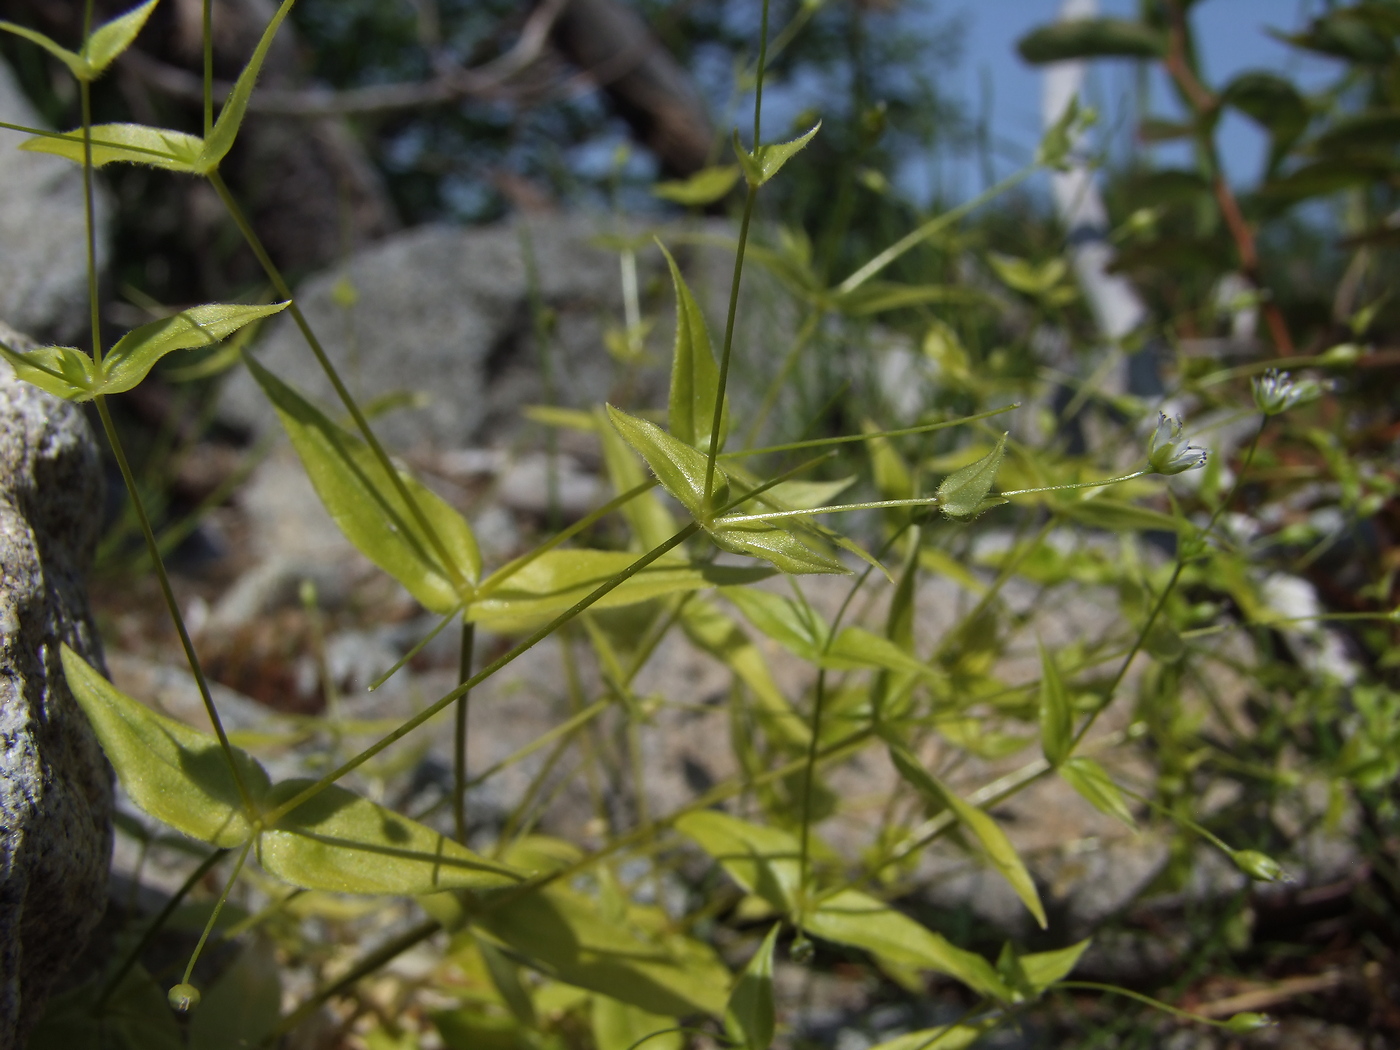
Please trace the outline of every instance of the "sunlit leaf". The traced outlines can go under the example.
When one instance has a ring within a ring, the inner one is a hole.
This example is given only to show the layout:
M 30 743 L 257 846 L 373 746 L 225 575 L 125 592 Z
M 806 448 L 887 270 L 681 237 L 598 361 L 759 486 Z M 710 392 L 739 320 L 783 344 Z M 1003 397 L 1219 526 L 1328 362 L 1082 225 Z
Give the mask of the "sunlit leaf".
M 811 608 L 782 595 L 759 589 L 734 588 L 723 591 L 723 595 L 737 607 L 754 627 L 795 654 L 809 661 L 815 661 L 827 642 L 829 628 L 825 621 Z
M 100 393 L 109 394 L 129 390 L 139 384 L 161 358 L 175 351 L 216 344 L 246 325 L 284 310 L 289 302 L 260 306 L 212 304 L 189 308 L 169 317 L 133 329 L 117 341 L 103 361 Z
M 199 137 L 182 132 L 126 123 L 96 125 L 91 128 L 93 167 L 119 162 L 145 165 L 183 173 L 196 173 L 199 156 L 204 144 Z M 85 158 L 84 140 L 81 129 L 56 136 L 37 136 L 23 142 L 19 148 L 33 152 L 56 154 L 81 165 Z
M 707 522 L 711 515 L 711 509 L 725 502 L 728 492 L 728 478 L 717 464 L 714 476 L 715 491 L 708 502 L 705 497 L 707 459 L 705 454 L 647 421 L 623 412 L 609 405 L 607 409 L 610 420 L 626 442 L 641 455 L 661 483 L 697 521 Z
M 766 1050 L 772 1044 L 775 1028 L 775 1011 L 773 981 L 773 954 L 781 924 L 774 924 L 738 978 L 726 1007 L 724 1020 L 726 1030 L 732 1040 L 747 1050 Z
M 807 481 L 795 480 L 783 482 L 771 487 L 762 495 L 784 509 L 809 509 L 828 505 L 840 494 L 856 482 L 856 475 L 852 475 L 831 481 Z
M 672 1031 L 679 1023 L 675 1018 L 651 1013 L 608 996 L 596 995 L 592 997 L 591 1011 L 592 1029 L 596 1050 L 668 1050 L 680 1050 L 686 1038 L 682 1032 Z
M 740 168 L 734 165 L 724 165 L 704 168 L 685 179 L 659 182 L 654 185 L 651 192 L 657 197 L 687 206 L 704 206 L 715 202 L 725 197 L 739 180 Z
M 992 251 L 986 258 L 999 278 L 1009 287 L 1030 296 L 1042 296 L 1049 292 L 1067 276 L 1069 266 L 1064 258 L 1053 257 L 1039 264 Z
M 1032 64 L 1040 64 L 1078 59 L 1115 57 L 1130 58 L 1154 58 L 1166 54 L 1166 38 L 1162 32 L 1144 23 L 1119 18 L 1098 17 L 1068 20 L 1037 28 L 1019 40 L 1017 48 L 1023 59 Z
M 234 144 L 263 63 L 280 26 L 291 10 L 295 0 L 283 0 L 264 31 L 252 56 L 235 83 L 234 87 L 224 104 L 213 128 L 198 157 L 199 173 L 206 174 L 217 168 Z
M 1007 437 L 1004 433 L 991 451 L 975 462 L 946 477 L 937 490 L 938 504 L 945 515 L 956 520 L 969 520 L 977 516 L 983 509 L 1004 454 Z
M 61 653 L 68 685 L 93 728 L 128 797 L 147 814 L 192 837 L 224 848 L 246 843 L 253 830 L 227 760 L 216 738 L 162 716 L 118 690 L 65 644 Z M 269 788 L 268 777 L 259 764 L 239 749 L 233 749 L 234 760 L 255 804 L 259 804 Z
M 263 868 L 295 886 L 341 893 L 416 895 L 451 889 L 487 889 L 518 884 L 524 876 L 481 857 L 441 833 L 384 808 L 335 784 L 322 790 L 260 834 L 256 856 Z M 312 781 L 292 780 L 279 783 L 267 793 L 267 808 L 272 808 L 303 791 Z
M 499 903 L 488 902 L 473 918 L 474 928 L 519 954 L 526 962 L 555 979 L 606 995 L 651 1013 L 666 1016 L 683 1016 L 699 1012 L 718 1015 L 723 1008 L 731 977 L 718 959 L 697 943 L 682 954 L 614 916 L 605 916 L 592 900 L 556 885 Z
M 805 917 L 804 926 L 814 936 L 864 949 L 898 964 L 936 971 L 958 979 L 978 993 L 1000 999 L 1008 999 L 1008 990 L 992 965 L 982 956 L 956 947 L 940 935 L 929 930 L 876 898 L 855 890 L 844 890 L 822 901 L 819 907 Z
M 752 165 L 745 165 L 747 176 L 758 185 L 761 185 L 772 179 L 788 161 L 806 146 L 821 128 L 821 120 L 807 132 L 789 142 L 760 145 L 752 154 Z
M 515 630 L 534 625 L 567 609 L 639 559 L 633 552 L 565 549 L 556 549 L 537 557 L 469 607 L 468 618 L 497 631 Z M 752 583 L 772 575 L 771 569 L 688 563 L 677 559 L 663 558 L 642 569 L 591 606 L 597 611 L 673 594 L 707 588 Z
M 759 521 L 728 524 L 718 523 L 708 532 L 715 544 L 725 550 L 767 560 L 781 571 L 794 574 L 848 574 L 849 570 L 828 550 L 823 549 L 820 541 L 813 538 L 800 537 L 794 533 L 778 526 Z
M 1069 757 L 1072 744 L 1072 711 L 1068 693 L 1052 655 L 1041 644 L 1040 651 L 1042 670 L 1039 710 L 1042 748 L 1048 762 L 1054 766 L 1058 766 Z
M 1060 776 L 1084 798 L 1100 811 L 1121 821 L 1131 828 L 1136 827 L 1135 820 L 1122 792 L 1099 763 L 1090 758 L 1081 756 L 1068 759 L 1058 769 Z
M 1091 943 L 1086 939 L 1062 949 L 1024 955 L 1019 958 L 1020 969 L 1036 993 L 1069 976 Z
M 0 353 L 13 368 L 18 378 L 65 400 L 76 401 L 90 400 L 98 384 L 95 365 L 89 355 L 73 347 L 40 347 L 21 354 L 0 343 Z
M 911 1032 L 877 1044 L 870 1050 L 965 1050 L 987 1034 L 996 1024 L 992 1019 L 978 1023 L 945 1025 Z
M 143 4 L 95 29 L 82 48 L 82 56 L 88 67 L 88 80 L 100 76 L 111 63 L 129 47 L 146 23 L 158 0 L 147 0 Z
M 82 80 L 91 79 L 88 63 L 82 56 L 60 45 L 41 32 L 9 21 L 0 20 L 0 32 L 9 33 L 36 44 L 64 63 L 75 78 Z
M 847 670 L 859 668 L 871 668 L 931 677 L 935 674 L 932 668 L 912 656 L 888 639 L 862 628 L 853 626 L 845 628 L 834 638 L 819 662 L 825 667 L 835 670 Z
M 685 814 L 675 825 L 678 831 L 692 839 L 709 855 L 744 889 L 765 899 L 781 914 L 790 914 L 796 906 L 799 880 L 799 843 L 795 837 L 783 830 L 756 824 L 712 810 Z
M 677 319 L 669 395 L 668 428 L 672 436 L 689 445 L 707 452 L 710 446 L 716 400 L 719 388 L 719 377 L 706 324 L 701 310 L 670 253 L 662 246 L 671 273 L 676 300 Z M 727 422 L 722 419 L 720 427 L 720 447 L 722 447 Z
M 1047 926 L 1047 918 L 1031 876 L 1003 831 L 989 815 L 979 808 L 968 803 L 926 770 L 909 751 L 899 744 L 891 742 L 889 749 L 894 764 L 904 778 L 932 801 L 951 810 L 958 820 L 980 843 L 989 862 L 1002 874 L 1042 928 Z
M 428 610 L 445 614 L 463 601 L 432 545 L 377 458 L 360 438 L 347 432 L 249 356 L 248 367 L 273 404 L 323 504 L 347 538 L 373 562 L 396 579 Z M 470 528 L 457 511 L 405 472 L 399 472 L 404 484 L 454 561 L 456 569 L 470 584 L 479 579 L 481 556 Z
M 627 444 L 616 429 L 610 425 L 604 410 L 600 406 L 590 417 L 594 422 L 610 480 L 618 496 L 633 489 L 647 479 L 637 455 Z M 634 533 L 636 549 L 648 550 L 659 546 L 677 531 L 678 527 L 671 513 L 662 504 L 656 492 L 650 490 L 627 502 L 620 510 Z

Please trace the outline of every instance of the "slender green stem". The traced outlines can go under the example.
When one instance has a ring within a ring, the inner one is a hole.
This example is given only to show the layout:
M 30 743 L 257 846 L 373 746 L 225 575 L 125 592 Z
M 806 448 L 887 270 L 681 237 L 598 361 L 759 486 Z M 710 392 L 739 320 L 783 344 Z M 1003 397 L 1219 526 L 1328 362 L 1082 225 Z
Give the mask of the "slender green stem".
M 927 433 L 962 425 L 997 416 L 1021 408 L 1021 403 L 1017 402 L 1006 406 L 971 415 L 929 424 L 891 430 L 808 440 L 723 453 L 720 458 L 736 458 L 791 451 L 841 444 L 861 442 L 877 438 L 888 438 Z
M 843 281 L 836 290 L 840 296 L 850 293 L 880 272 L 901 256 L 919 244 L 959 221 L 985 203 L 1013 188 L 1037 170 L 1033 166 L 1019 170 L 969 201 L 937 216 L 923 224 L 877 255 Z
M 464 614 L 464 606 L 458 605 L 444 616 L 436 626 L 407 652 L 391 667 L 369 685 L 367 691 L 372 692 L 380 687 L 415 657 L 455 619 Z
M 1231 1031 L 1228 1021 L 1219 1021 L 1175 1007 L 1146 995 L 1118 986 L 1088 981 L 1066 980 L 1057 982 L 1055 986 L 1061 988 L 1090 990 L 1127 997 L 1143 1004 L 1177 1017 Z
M 141 937 L 118 965 L 104 986 L 93 1006 L 93 1013 L 99 1015 L 112 994 L 190 892 L 231 850 L 225 849 L 215 849 L 191 873 L 144 930 Z
M 289 286 L 219 173 L 216 169 L 206 176 L 280 297 L 290 302 L 288 310 L 345 408 L 422 532 L 432 547 L 442 567 L 464 599 L 471 598 L 472 588 L 436 530 L 425 514 L 348 389 L 295 299 Z
M 1074 483 L 1070 483 L 1016 490 L 1006 490 L 994 494 L 1004 497 L 1018 496 L 1050 492 L 1065 491 L 1104 487 L 1129 481 L 1148 475 L 1152 472 L 1145 470 L 1140 470 L 1129 474 L 1107 479 Z
M 207 921 L 199 939 L 188 961 L 180 983 L 189 985 L 194 968 L 227 900 L 247 858 L 255 838 L 250 837 L 243 847 L 219 897 Z
M 203 134 L 207 140 L 211 134 L 214 124 L 213 80 L 213 59 L 214 55 L 213 44 L 212 19 L 213 0 L 204 0 L 202 17 L 203 75 Z
M 234 759 L 232 747 L 213 700 L 205 674 L 183 619 L 134 475 L 113 422 L 104 397 L 98 396 L 94 400 L 106 436 L 115 456 L 155 569 L 157 579 L 208 716 L 230 770 L 246 812 L 250 819 L 257 820 L 257 809 Z
M 454 820 L 458 841 L 466 845 L 468 831 L 466 811 L 468 719 L 469 711 L 469 691 L 464 690 L 456 702 L 456 711 L 454 741 L 454 784 L 453 807 Z M 464 684 L 470 679 L 473 659 L 475 624 L 463 618 L 459 659 L 459 686 Z
M 906 507 L 932 506 L 938 503 L 938 496 L 924 498 L 877 501 L 794 510 L 780 511 L 717 518 L 714 523 L 716 527 L 754 521 L 761 521 L 845 512 L 849 511 Z
M 712 419 L 704 489 L 707 509 L 713 489 L 715 467 L 719 450 L 729 367 L 732 355 L 733 339 L 745 252 L 757 194 L 757 185 L 748 184 L 732 279 L 727 313 L 725 334 L 722 347 L 715 403 Z
M 97 225 L 95 211 L 95 189 L 93 173 L 91 83 L 83 79 L 79 84 L 82 110 L 82 131 L 84 152 L 83 175 L 84 204 L 86 224 L 87 278 L 93 360 L 100 370 L 103 358 L 97 255 Z M 85 38 L 90 31 L 92 0 L 87 0 Z
M 755 74 L 755 98 L 753 132 L 753 148 L 756 152 L 761 146 L 761 127 L 762 97 L 767 61 L 769 20 L 769 0 L 762 0 L 759 52 Z

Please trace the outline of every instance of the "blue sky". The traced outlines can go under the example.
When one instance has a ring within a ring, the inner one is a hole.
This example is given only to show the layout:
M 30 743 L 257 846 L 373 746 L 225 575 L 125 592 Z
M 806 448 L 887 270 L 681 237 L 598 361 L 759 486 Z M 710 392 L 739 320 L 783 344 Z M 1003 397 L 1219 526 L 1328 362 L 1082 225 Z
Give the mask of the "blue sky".
M 943 80 L 947 90 L 965 99 L 974 115 L 981 111 L 984 81 L 991 84 L 991 128 L 998 144 L 996 166 L 999 174 L 1007 173 L 1030 156 L 1040 136 L 1040 72 L 1019 60 L 1014 42 L 1031 29 L 1056 18 L 1061 0 L 939 0 L 931 8 L 935 17 L 961 16 L 966 30 L 962 62 Z M 1301 25 L 1309 11 L 1321 6 L 1317 0 L 1207 0 L 1194 8 L 1204 71 L 1210 83 L 1221 84 L 1245 69 L 1264 68 L 1296 76 L 1305 87 L 1315 87 L 1328 80 L 1335 67 L 1327 59 L 1306 57 L 1269 36 L 1267 27 L 1287 29 Z M 1124 126 L 1130 107 L 1135 64 L 1121 61 L 1095 62 L 1089 81 L 1090 100 L 1101 110 L 1101 132 Z M 951 197 L 964 197 L 981 187 L 980 167 L 974 158 L 944 159 L 940 170 L 914 163 L 899 180 L 912 196 L 924 199 L 940 181 Z M 1226 165 L 1233 179 L 1251 179 L 1259 169 L 1265 140 L 1252 123 L 1232 113 L 1222 123 L 1220 137 Z M 1132 17 L 1137 7 L 1136 0 L 1100 0 L 1101 13 Z M 1151 84 L 1151 96 L 1165 116 L 1171 99 L 1163 81 Z M 1189 163 L 1186 153 L 1158 147 L 1160 163 Z M 1125 136 L 1114 139 L 1120 148 L 1131 148 Z

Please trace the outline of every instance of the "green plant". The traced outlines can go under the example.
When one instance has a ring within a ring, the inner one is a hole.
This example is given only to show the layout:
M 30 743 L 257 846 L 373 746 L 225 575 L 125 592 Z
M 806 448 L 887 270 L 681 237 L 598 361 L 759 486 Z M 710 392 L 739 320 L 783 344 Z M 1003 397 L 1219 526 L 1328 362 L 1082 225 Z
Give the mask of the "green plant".
M 1043 778 L 1060 777 L 1092 806 L 1130 825 L 1150 811 L 1176 831 L 1177 861 L 1163 880 L 1183 882 L 1203 840 L 1256 881 L 1280 878 L 1269 834 L 1247 825 L 1228 830 L 1198 806 L 1194 782 L 1211 765 L 1287 789 L 1287 772 L 1221 709 L 1208 731 L 1195 708 L 1212 708 L 1214 671 L 1241 658 L 1211 640 L 1236 629 L 1254 633 L 1264 650 L 1287 624 L 1261 599 L 1260 556 L 1223 527 L 1247 486 L 1280 461 L 1279 428 L 1317 450 L 1358 515 L 1394 494 L 1394 477 L 1363 469 L 1322 430 L 1292 421 L 1326 401 L 1321 385 L 1266 372 L 1272 366 L 1349 369 L 1357 357 L 1334 350 L 1299 359 L 1281 307 L 1266 295 L 1252 234 L 1217 169 L 1210 137 L 1219 107 L 1193 90 L 1184 12 L 1168 4 L 1163 20 L 1037 35 L 1034 55 L 1163 54 L 1189 101 L 1213 193 L 1283 358 L 1226 369 L 1182 363 L 1180 388 L 1260 418 L 1234 472 L 1181 440 L 1182 424 L 1162 416 L 1151 436 L 1135 433 L 1147 406 L 1082 385 L 1074 401 L 1104 405 L 1115 437 L 1081 454 L 998 429 L 1029 382 L 1011 356 L 973 350 L 932 305 L 974 333 L 991 296 L 975 289 L 880 279 L 897 260 L 960 251 L 958 223 L 1029 176 L 1029 167 L 959 209 L 923 219 L 843 280 L 831 283 L 800 236 L 754 245 L 760 196 L 816 135 L 765 145 L 761 129 L 768 4 L 758 47 L 751 146 L 732 138 L 738 173 L 708 171 L 667 193 L 692 205 L 743 189 L 729 308 L 717 355 L 696 299 L 672 263 L 677 319 L 665 429 L 629 406 L 553 414 L 553 421 L 592 433 L 603 449 L 616 498 L 504 566 L 484 566 L 469 522 L 391 458 L 346 388 L 220 176 L 270 42 L 295 1 L 285 0 L 216 121 L 207 76 L 204 135 L 90 121 L 90 84 L 139 30 L 157 0 L 87 35 L 78 53 L 22 31 L 62 60 L 80 85 L 83 126 L 26 143 L 83 165 L 91 213 L 92 171 L 109 163 L 144 164 L 210 182 L 267 272 L 276 306 L 204 305 L 132 331 L 104 354 L 92 271 L 93 349 L 1 350 L 22 377 L 61 397 L 95 403 L 215 735 L 188 729 L 122 694 L 65 650 L 67 676 L 132 801 L 171 829 L 212 849 L 148 934 L 212 871 L 226 869 L 194 952 L 167 996 L 197 1043 L 256 968 L 240 961 L 207 995 L 191 981 L 204 944 L 290 921 L 297 901 L 328 893 L 411 899 L 417 920 L 339 968 L 287 1015 L 264 1010 L 239 1037 L 272 1044 L 397 957 L 446 930 L 459 1006 L 430 1015 L 447 1045 L 680 1045 L 686 1033 L 760 1050 L 775 1038 L 773 964 L 782 938 L 794 963 L 811 964 L 818 942 L 864 953 L 896 984 L 917 989 L 932 971 L 967 989 L 962 1019 L 890 1041 L 885 1050 L 963 1046 L 1074 989 L 1143 994 L 1070 978 L 1088 944 L 1006 945 L 995 963 L 893 905 L 923 851 L 965 849 L 1006 881 L 1040 927 L 1049 925 L 1041 890 L 990 809 Z M 177 605 L 156 534 L 104 399 L 141 381 L 164 355 L 219 342 L 247 323 L 284 309 L 294 318 L 354 423 L 347 430 L 248 355 L 243 360 L 273 404 L 322 501 L 350 541 L 461 636 L 460 685 L 317 779 L 273 783 L 256 757 L 230 743 Z M 665 633 L 676 630 L 733 672 L 732 715 L 738 773 L 673 813 L 639 811 L 628 828 L 601 812 L 602 844 L 588 851 L 512 820 L 498 840 L 469 849 L 466 790 L 474 782 L 465 760 L 466 711 L 472 689 L 547 638 L 583 633 L 600 669 L 601 697 L 529 747 L 578 748 L 585 772 L 600 762 L 587 730 L 607 713 L 634 730 L 648 715 L 631 684 Z M 727 388 L 738 364 L 737 302 L 750 260 L 777 274 L 805 317 L 750 428 L 748 446 L 823 324 L 858 325 L 875 314 L 923 329 L 923 348 L 948 376 L 949 400 L 914 425 L 735 449 Z M 53 1045 L 178 1045 L 182 1029 L 139 960 L 138 942 L 86 988 L 56 1002 L 42 1035 Z M 1039 675 L 1006 682 L 992 666 L 1016 624 L 1001 596 L 1014 578 L 1048 589 L 1071 582 L 1108 582 L 1119 592 L 1124 630 L 1042 653 Z M 456 714 L 452 835 L 382 806 L 345 785 L 395 743 L 449 708 Z M 1342 790 L 1374 793 L 1373 812 L 1393 821 L 1394 693 L 1385 673 L 1353 693 L 1346 739 L 1311 749 Z M 820 834 L 836 803 L 823 778 L 855 757 L 890 761 L 900 780 L 860 856 L 842 856 Z M 1293 689 L 1296 702 L 1257 718 L 1259 735 L 1326 724 L 1344 705 L 1335 682 L 1294 662 L 1266 658 L 1250 669 L 1265 689 Z M 1085 324 L 1063 262 L 987 254 L 989 267 L 1020 305 L 1074 328 Z M 966 581 L 978 600 L 932 648 L 916 628 L 916 596 L 925 569 Z M 653 882 L 698 848 L 725 878 L 680 910 L 656 905 Z M 810 480 L 841 445 L 860 446 L 871 460 L 872 499 L 832 504 L 848 482 Z M 778 686 L 753 631 L 810 664 L 816 680 L 801 698 Z M 1035 748 L 1040 755 L 969 790 L 954 785 L 961 761 Z M 717 949 L 717 918 L 744 932 L 761 919 L 765 932 L 737 978 Z M 1073 107 L 1045 139 L 1036 167 L 1062 166 L 1087 116 Z M 1156 762 L 1148 782 L 1113 772 L 1105 755 L 1145 734 Z M 853 577 L 836 615 L 823 616 L 801 587 L 809 574 Z M 225 901 L 239 880 L 257 880 L 268 906 L 220 926 Z M 626 550 L 570 546 L 612 514 L 625 523 Z M 1137 708 L 1128 730 L 1090 735 L 1105 710 L 1125 703 L 1134 666 Z M 413 1046 L 413 1034 L 383 1010 L 365 1038 L 373 1047 Z M 477 624 L 520 639 L 480 668 L 472 665 Z M 1293 142 L 1267 109 L 1241 88 L 1221 94 L 1275 130 L 1282 159 Z M 858 598 L 889 577 L 884 619 L 855 623 Z M 860 512 L 876 523 L 864 542 L 825 525 L 827 515 Z M 1340 614 L 1389 632 L 1388 591 L 1370 608 Z M 979 554 L 973 541 L 1000 520 L 1011 526 L 1003 551 Z M 1236 1034 L 1266 1023 L 1250 1011 L 1210 1023 Z M 1171 555 L 1154 560 L 1143 534 L 1172 536 Z M 1085 540 L 1086 527 L 1112 534 L 1114 555 Z M 621 861 L 640 858 L 647 874 L 628 883 Z M 1155 479 L 1193 471 L 1195 490 Z M 625 609 L 640 613 L 641 629 L 609 619 Z M 1056 529 L 1074 526 L 1076 542 L 1052 543 Z M 946 759 L 933 768 L 925 756 L 936 739 Z M 758 584 L 781 577 L 792 596 Z

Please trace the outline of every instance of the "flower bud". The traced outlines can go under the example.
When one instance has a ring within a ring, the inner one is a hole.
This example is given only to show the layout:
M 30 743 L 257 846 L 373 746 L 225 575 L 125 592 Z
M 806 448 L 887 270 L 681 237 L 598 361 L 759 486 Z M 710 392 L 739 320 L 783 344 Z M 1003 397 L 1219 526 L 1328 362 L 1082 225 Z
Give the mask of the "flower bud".
M 1148 464 L 1151 472 L 1163 475 L 1173 475 L 1204 466 L 1207 459 L 1207 453 L 1205 449 L 1190 445 L 1181 440 L 1182 422 L 1178 419 L 1171 419 L 1163 413 L 1159 415 L 1159 422 L 1149 441 L 1148 452 Z
M 1253 850 L 1238 850 L 1231 854 L 1232 861 L 1241 871 L 1255 881 L 1270 882 L 1286 880 L 1286 876 L 1280 864 L 1272 858 L 1261 852 Z
M 1323 385 L 1312 379 L 1293 380 L 1288 373 L 1270 369 L 1261 377 L 1256 377 L 1252 382 L 1253 395 L 1256 406 L 1267 416 L 1277 415 L 1294 407 L 1317 400 L 1323 393 Z
M 1273 1026 L 1275 1023 L 1268 1015 L 1257 1013 L 1248 1012 L 1235 1014 L 1223 1023 L 1222 1027 L 1232 1033 L 1245 1034 Z
M 173 1009 L 182 1014 L 188 1013 L 200 1004 L 201 994 L 197 988 L 187 983 L 181 983 L 171 988 L 168 993 L 168 1002 Z

